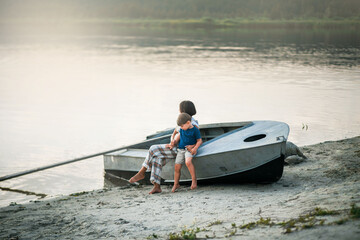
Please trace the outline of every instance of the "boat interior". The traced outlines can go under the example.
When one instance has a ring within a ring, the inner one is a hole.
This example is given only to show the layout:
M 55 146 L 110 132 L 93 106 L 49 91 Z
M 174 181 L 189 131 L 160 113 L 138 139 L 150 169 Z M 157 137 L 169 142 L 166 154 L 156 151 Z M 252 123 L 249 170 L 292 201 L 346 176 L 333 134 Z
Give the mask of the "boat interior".
M 224 134 L 240 128 L 244 128 L 253 124 L 252 122 L 231 122 L 227 123 L 220 123 L 208 124 L 200 125 L 200 130 L 203 142 L 206 142 Z M 158 144 L 169 143 L 171 135 L 174 130 L 175 129 L 166 129 L 168 130 L 161 131 L 146 137 L 147 141 L 150 141 L 155 140 L 151 143 L 155 144 Z M 144 145 L 144 149 L 149 147 Z
M 252 124 L 252 122 L 234 122 L 230 123 L 212 124 L 200 125 L 200 130 L 203 142 L 206 142 L 215 138 L 219 136 L 227 133 L 237 129 L 246 127 Z

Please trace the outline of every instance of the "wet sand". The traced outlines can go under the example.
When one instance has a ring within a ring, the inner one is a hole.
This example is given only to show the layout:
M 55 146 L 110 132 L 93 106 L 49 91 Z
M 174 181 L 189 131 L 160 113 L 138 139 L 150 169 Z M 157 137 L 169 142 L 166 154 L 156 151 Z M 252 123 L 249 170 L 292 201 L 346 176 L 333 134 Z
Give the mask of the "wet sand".
M 26 204 L 14 204 L 0 209 L 0 239 L 165 239 L 179 237 L 196 232 L 196 237 L 202 239 L 360 239 L 360 220 L 350 211 L 360 208 L 360 137 L 302 147 L 302 151 L 308 159 L 300 164 L 285 166 L 283 176 L 278 182 L 270 184 L 218 185 L 199 186 L 197 190 L 191 191 L 188 186 L 182 186 L 177 193 L 171 193 L 171 186 L 163 186 L 162 194 L 148 195 L 152 186 L 130 186 L 99 190 L 40 200 Z

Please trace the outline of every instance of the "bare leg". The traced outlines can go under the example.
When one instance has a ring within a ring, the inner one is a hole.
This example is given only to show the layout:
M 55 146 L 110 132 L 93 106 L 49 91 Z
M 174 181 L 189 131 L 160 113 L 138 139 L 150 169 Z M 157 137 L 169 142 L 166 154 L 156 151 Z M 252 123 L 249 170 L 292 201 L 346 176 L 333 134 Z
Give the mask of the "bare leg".
M 144 179 L 146 170 L 148 169 L 144 167 L 142 167 L 136 175 L 135 175 L 131 178 L 130 178 L 129 182 L 132 183 L 139 181 L 143 179 Z
M 180 186 L 179 181 L 181 173 L 180 171 L 181 171 L 182 164 L 175 164 L 174 177 L 174 185 L 172 189 L 173 194 Z
M 160 185 L 156 183 L 154 183 L 154 187 L 153 188 L 149 193 L 150 194 L 154 194 L 163 192 L 162 191 Z
M 186 161 L 186 166 L 187 166 L 192 178 L 191 190 L 195 189 L 197 188 L 197 184 L 196 173 L 195 168 L 192 162 L 192 158 L 186 158 L 185 163 Z

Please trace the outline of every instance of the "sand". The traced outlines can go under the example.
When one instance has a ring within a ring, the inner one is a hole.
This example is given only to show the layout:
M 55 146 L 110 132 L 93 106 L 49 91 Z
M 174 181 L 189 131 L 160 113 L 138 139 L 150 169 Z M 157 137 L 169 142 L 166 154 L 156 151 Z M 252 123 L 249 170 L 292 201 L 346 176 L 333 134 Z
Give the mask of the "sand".
M 278 182 L 270 184 L 219 185 L 201 186 L 192 192 L 188 186 L 182 186 L 178 192 L 171 194 L 171 186 L 163 186 L 162 194 L 148 195 L 151 186 L 135 186 L 117 187 L 41 200 L 24 204 L 14 204 L 0 209 L 0 239 L 166 239 L 180 237 L 195 232 L 198 239 L 360 239 L 360 220 L 350 213 L 350 208 L 360 207 L 360 137 L 338 141 L 326 142 L 300 148 L 308 159 L 300 164 L 285 166 L 283 177 Z

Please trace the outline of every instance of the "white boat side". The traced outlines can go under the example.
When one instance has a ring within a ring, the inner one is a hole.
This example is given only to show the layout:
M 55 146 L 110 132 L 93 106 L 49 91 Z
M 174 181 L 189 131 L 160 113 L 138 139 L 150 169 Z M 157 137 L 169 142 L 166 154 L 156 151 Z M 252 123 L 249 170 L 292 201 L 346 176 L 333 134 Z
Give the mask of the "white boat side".
M 255 121 L 251 122 L 215 124 L 202 125 L 203 127 L 215 130 L 216 126 L 235 126 L 241 127 L 221 135 L 206 142 L 198 149 L 198 153 L 194 159 L 194 163 L 198 180 L 203 180 L 217 178 L 236 174 L 258 168 L 281 157 L 285 151 L 285 147 L 289 131 L 289 126 L 285 123 L 273 121 Z M 129 149 L 110 154 L 104 156 L 104 166 L 106 170 L 132 171 L 136 172 L 140 167 L 147 154 L 147 149 Z M 163 167 L 162 178 L 167 182 L 172 182 L 174 175 L 174 161 L 170 161 Z M 181 181 L 191 181 L 191 177 L 186 167 L 182 167 Z M 266 170 L 261 174 L 267 174 Z M 282 165 L 281 167 L 281 175 L 282 173 Z

